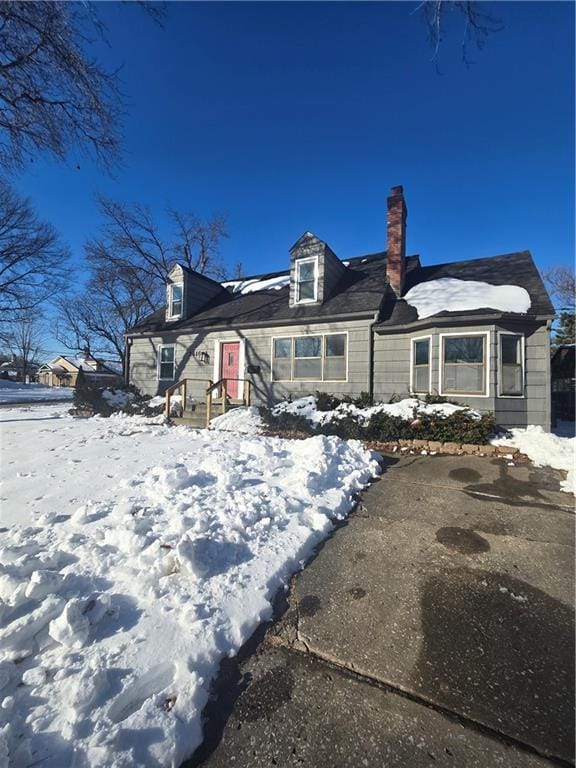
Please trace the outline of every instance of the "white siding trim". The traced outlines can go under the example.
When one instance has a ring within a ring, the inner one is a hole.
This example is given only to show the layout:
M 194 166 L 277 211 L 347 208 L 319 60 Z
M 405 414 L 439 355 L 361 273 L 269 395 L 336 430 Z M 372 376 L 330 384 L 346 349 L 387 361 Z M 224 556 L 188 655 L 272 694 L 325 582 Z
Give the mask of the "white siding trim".
M 333 330 L 335 331 L 308 332 L 281 334 L 271 337 L 270 356 L 270 382 L 275 383 L 306 383 L 331 384 L 339 384 L 348 383 L 349 371 L 349 332 L 346 330 Z M 322 377 L 324 373 L 325 347 L 325 337 L 334 335 L 346 335 L 346 349 L 345 362 L 346 370 L 344 379 L 327 380 L 323 379 L 294 379 L 294 339 L 302 337 L 320 336 L 322 340 L 321 345 L 321 353 Z M 273 378 L 274 344 L 276 339 L 291 339 L 291 378 L 278 380 Z
M 526 352 L 525 354 L 526 341 L 525 334 L 521 332 L 499 331 L 497 333 L 497 397 L 500 399 L 506 399 L 521 400 L 526 398 Z M 521 359 L 522 381 L 522 394 L 518 395 L 502 394 L 501 390 L 502 376 L 502 365 L 500 337 L 507 335 L 521 337 Z
M 410 392 L 416 394 L 428 394 L 432 392 L 432 343 L 433 335 L 425 335 L 411 338 L 410 343 L 410 374 L 409 372 L 410 380 Z M 417 392 L 413 385 L 414 381 L 413 377 L 414 361 L 414 354 L 415 342 L 424 340 L 428 340 L 429 344 L 428 366 L 429 370 L 429 380 L 427 393 Z
M 168 307 L 167 320 L 172 320 L 181 318 L 183 316 L 184 308 L 184 282 L 175 282 L 173 283 L 169 283 L 168 288 Z M 182 296 L 181 301 L 182 309 L 179 314 L 173 314 L 172 309 L 173 302 L 172 295 L 174 287 L 180 287 L 182 292 Z
M 490 331 L 465 331 L 463 332 L 448 332 L 439 334 L 439 385 L 438 390 L 440 395 L 450 396 L 454 395 L 469 398 L 486 398 L 490 397 L 490 361 L 491 357 L 490 340 Z M 484 348 L 485 358 L 485 366 L 484 393 L 458 392 L 454 391 L 445 392 L 443 386 L 444 360 L 444 338 L 458 336 L 468 337 L 479 336 L 485 336 L 485 342 Z
M 318 301 L 318 286 L 319 280 L 318 255 L 308 257 L 300 258 L 295 261 L 294 276 L 295 283 L 294 288 L 294 304 L 303 304 L 314 303 Z M 306 263 L 314 263 L 314 298 L 310 299 L 299 299 L 299 266 Z
M 164 343 L 159 343 L 157 350 L 157 381 L 175 381 L 176 365 L 177 362 L 176 357 L 176 343 L 170 343 L 166 344 Z M 170 378 L 161 378 L 160 373 L 161 355 L 161 351 L 165 348 L 174 348 L 173 372 L 173 376 Z

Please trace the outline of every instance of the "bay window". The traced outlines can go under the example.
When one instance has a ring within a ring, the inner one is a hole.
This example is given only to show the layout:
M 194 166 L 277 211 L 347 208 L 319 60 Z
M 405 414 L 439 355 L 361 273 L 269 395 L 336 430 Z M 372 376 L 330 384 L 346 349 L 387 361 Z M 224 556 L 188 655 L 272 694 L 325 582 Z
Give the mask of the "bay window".
M 424 337 L 420 338 L 412 339 L 412 375 L 411 390 L 415 393 L 428 393 L 431 391 L 430 382 L 430 351 L 431 337 Z
M 456 335 L 441 335 L 441 376 L 442 394 L 458 394 L 483 396 L 487 394 L 487 334 Z
M 500 364 L 499 379 L 499 394 L 506 396 L 523 396 L 524 392 L 524 336 L 517 334 L 503 333 L 499 335 L 499 360 Z

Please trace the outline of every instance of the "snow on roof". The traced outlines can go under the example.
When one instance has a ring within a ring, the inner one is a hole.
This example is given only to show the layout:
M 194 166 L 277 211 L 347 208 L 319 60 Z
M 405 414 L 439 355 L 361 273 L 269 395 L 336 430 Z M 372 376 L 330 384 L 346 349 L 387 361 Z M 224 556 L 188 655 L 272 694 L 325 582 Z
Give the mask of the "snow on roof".
M 442 278 L 417 284 L 407 292 L 404 298 L 407 303 L 416 308 L 419 318 L 426 318 L 443 311 L 458 312 L 489 308 L 504 312 L 519 313 L 525 313 L 530 309 L 531 301 L 529 294 L 524 288 L 514 285 L 492 285 L 484 282 L 451 278 Z
M 263 290 L 279 290 L 289 284 L 290 278 L 290 274 L 284 274 L 265 279 L 261 279 L 257 278 L 223 282 L 222 286 L 226 288 L 235 294 L 247 294 Z

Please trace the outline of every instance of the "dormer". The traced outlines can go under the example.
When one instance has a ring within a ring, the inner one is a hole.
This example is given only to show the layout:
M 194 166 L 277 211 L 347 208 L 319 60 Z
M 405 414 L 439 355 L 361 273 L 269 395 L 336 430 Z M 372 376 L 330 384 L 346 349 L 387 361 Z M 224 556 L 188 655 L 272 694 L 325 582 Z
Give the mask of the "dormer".
M 201 274 L 177 263 L 168 274 L 166 286 L 166 313 L 165 318 L 167 322 L 174 322 L 190 317 L 198 312 L 216 296 L 224 290 L 219 283 Z
M 346 268 L 326 243 L 310 232 L 305 232 L 290 250 L 291 265 L 290 272 L 290 306 L 305 306 L 311 304 L 320 304 L 332 296 L 339 281 L 346 272 Z

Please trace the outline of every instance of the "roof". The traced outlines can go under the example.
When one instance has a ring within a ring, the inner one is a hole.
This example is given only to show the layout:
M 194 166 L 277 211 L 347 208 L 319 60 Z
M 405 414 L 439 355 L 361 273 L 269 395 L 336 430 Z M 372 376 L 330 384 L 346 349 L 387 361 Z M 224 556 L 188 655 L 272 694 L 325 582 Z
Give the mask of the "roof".
M 431 318 L 419 320 L 417 310 L 403 299 L 397 299 L 386 280 L 386 251 L 353 258 L 343 263 L 347 268 L 333 294 L 321 304 L 289 305 L 289 284 L 284 285 L 281 278 L 290 276 L 289 270 L 254 275 L 222 283 L 229 288 L 217 295 L 199 312 L 187 319 L 166 322 L 164 307 L 148 317 L 127 333 L 136 335 L 171 330 L 192 331 L 280 324 L 293 324 L 328 321 L 337 317 L 378 317 L 379 322 L 376 328 L 383 332 L 416 323 L 430 322 Z M 482 281 L 495 285 L 515 285 L 525 288 L 530 295 L 531 305 L 529 312 L 521 317 L 554 316 L 554 309 L 529 251 L 523 251 L 493 257 L 422 267 L 418 256 L 407 256 L 405 294 L 415 285 L 443 278 Z M 452 319 L 474 316 L 502 317 L 508 313 L 488 308 L 462 312 L 441 312 L 434 315 L 435 319 Z M 234 286 L 243 282 L 253 286 L 248 292 L 234 292 Z M 252 290 L 256 281 L 262 281 L 266 287 L 260 290 Z
M 41 370 L 51 370 L 55 372 L 71 373 L 62 366 L 57 364 L 57 361 L 64 360 L 76 369 L 82 367 L 83 373 L 88 375 L 105 376 L 120 376 L 122 369 L 116 363 L 93 358 L 89 361 L 83 358 L 59 355 L 49 362 L 42 364 Z M 99 366 L 95 371 L 94 365 Z
M 224 291 L 216 297 L 199 312 L 190 318 L 174 322 L 166 323 L 164 307 L 156 312 L 130 331 L 135 334 L 165 330 L 191 330 L 224 327 L 248 327 L 252 325 L 291 323 L 319 322 L 341 316 L 373 316 L 379 311 L 386 287 L 385 252 L 355 257 L 347 262 L 348 267 L 333 295 L 321 304 L 289 305 L 289 284 L 279 288 L 273 287 L 247 293 L 233 293 L 232 289 Z M 289 269 L 281 272 L 267 273 L 241 278 L 242 281 L 263 281 L 289 275 Z M 409 257 L 408 262 L 418 261 L 418 257 Z
M 525 289 L 529 294 L 531 303 L 530 310 L 520 316 L 529 318 L 554 316 L 555 312 L 541 277 L 529 251 L 522 251 L 492 257 L 427 266 L 419 266 L 407 273 L 404 295 L 413 287 L 431 281 L 446 278 L 484 282 L 497 286 L 514 285 Z M 438 313 L 423 320 L 419 320 L 417 310 L 403 299 L 397 299 L 392 290 L 388 289 L 381 313 L 381 322 L 376 326 L 377 330 L 385 331 L 418 323 L 430 323 L 439 320 L 443 320 L 473 317 L 486 317 L 499 318 L 507 316 L 518 317 L 516 313 L 506 313 L 489 307 L 456 312 L 446 311 Z

